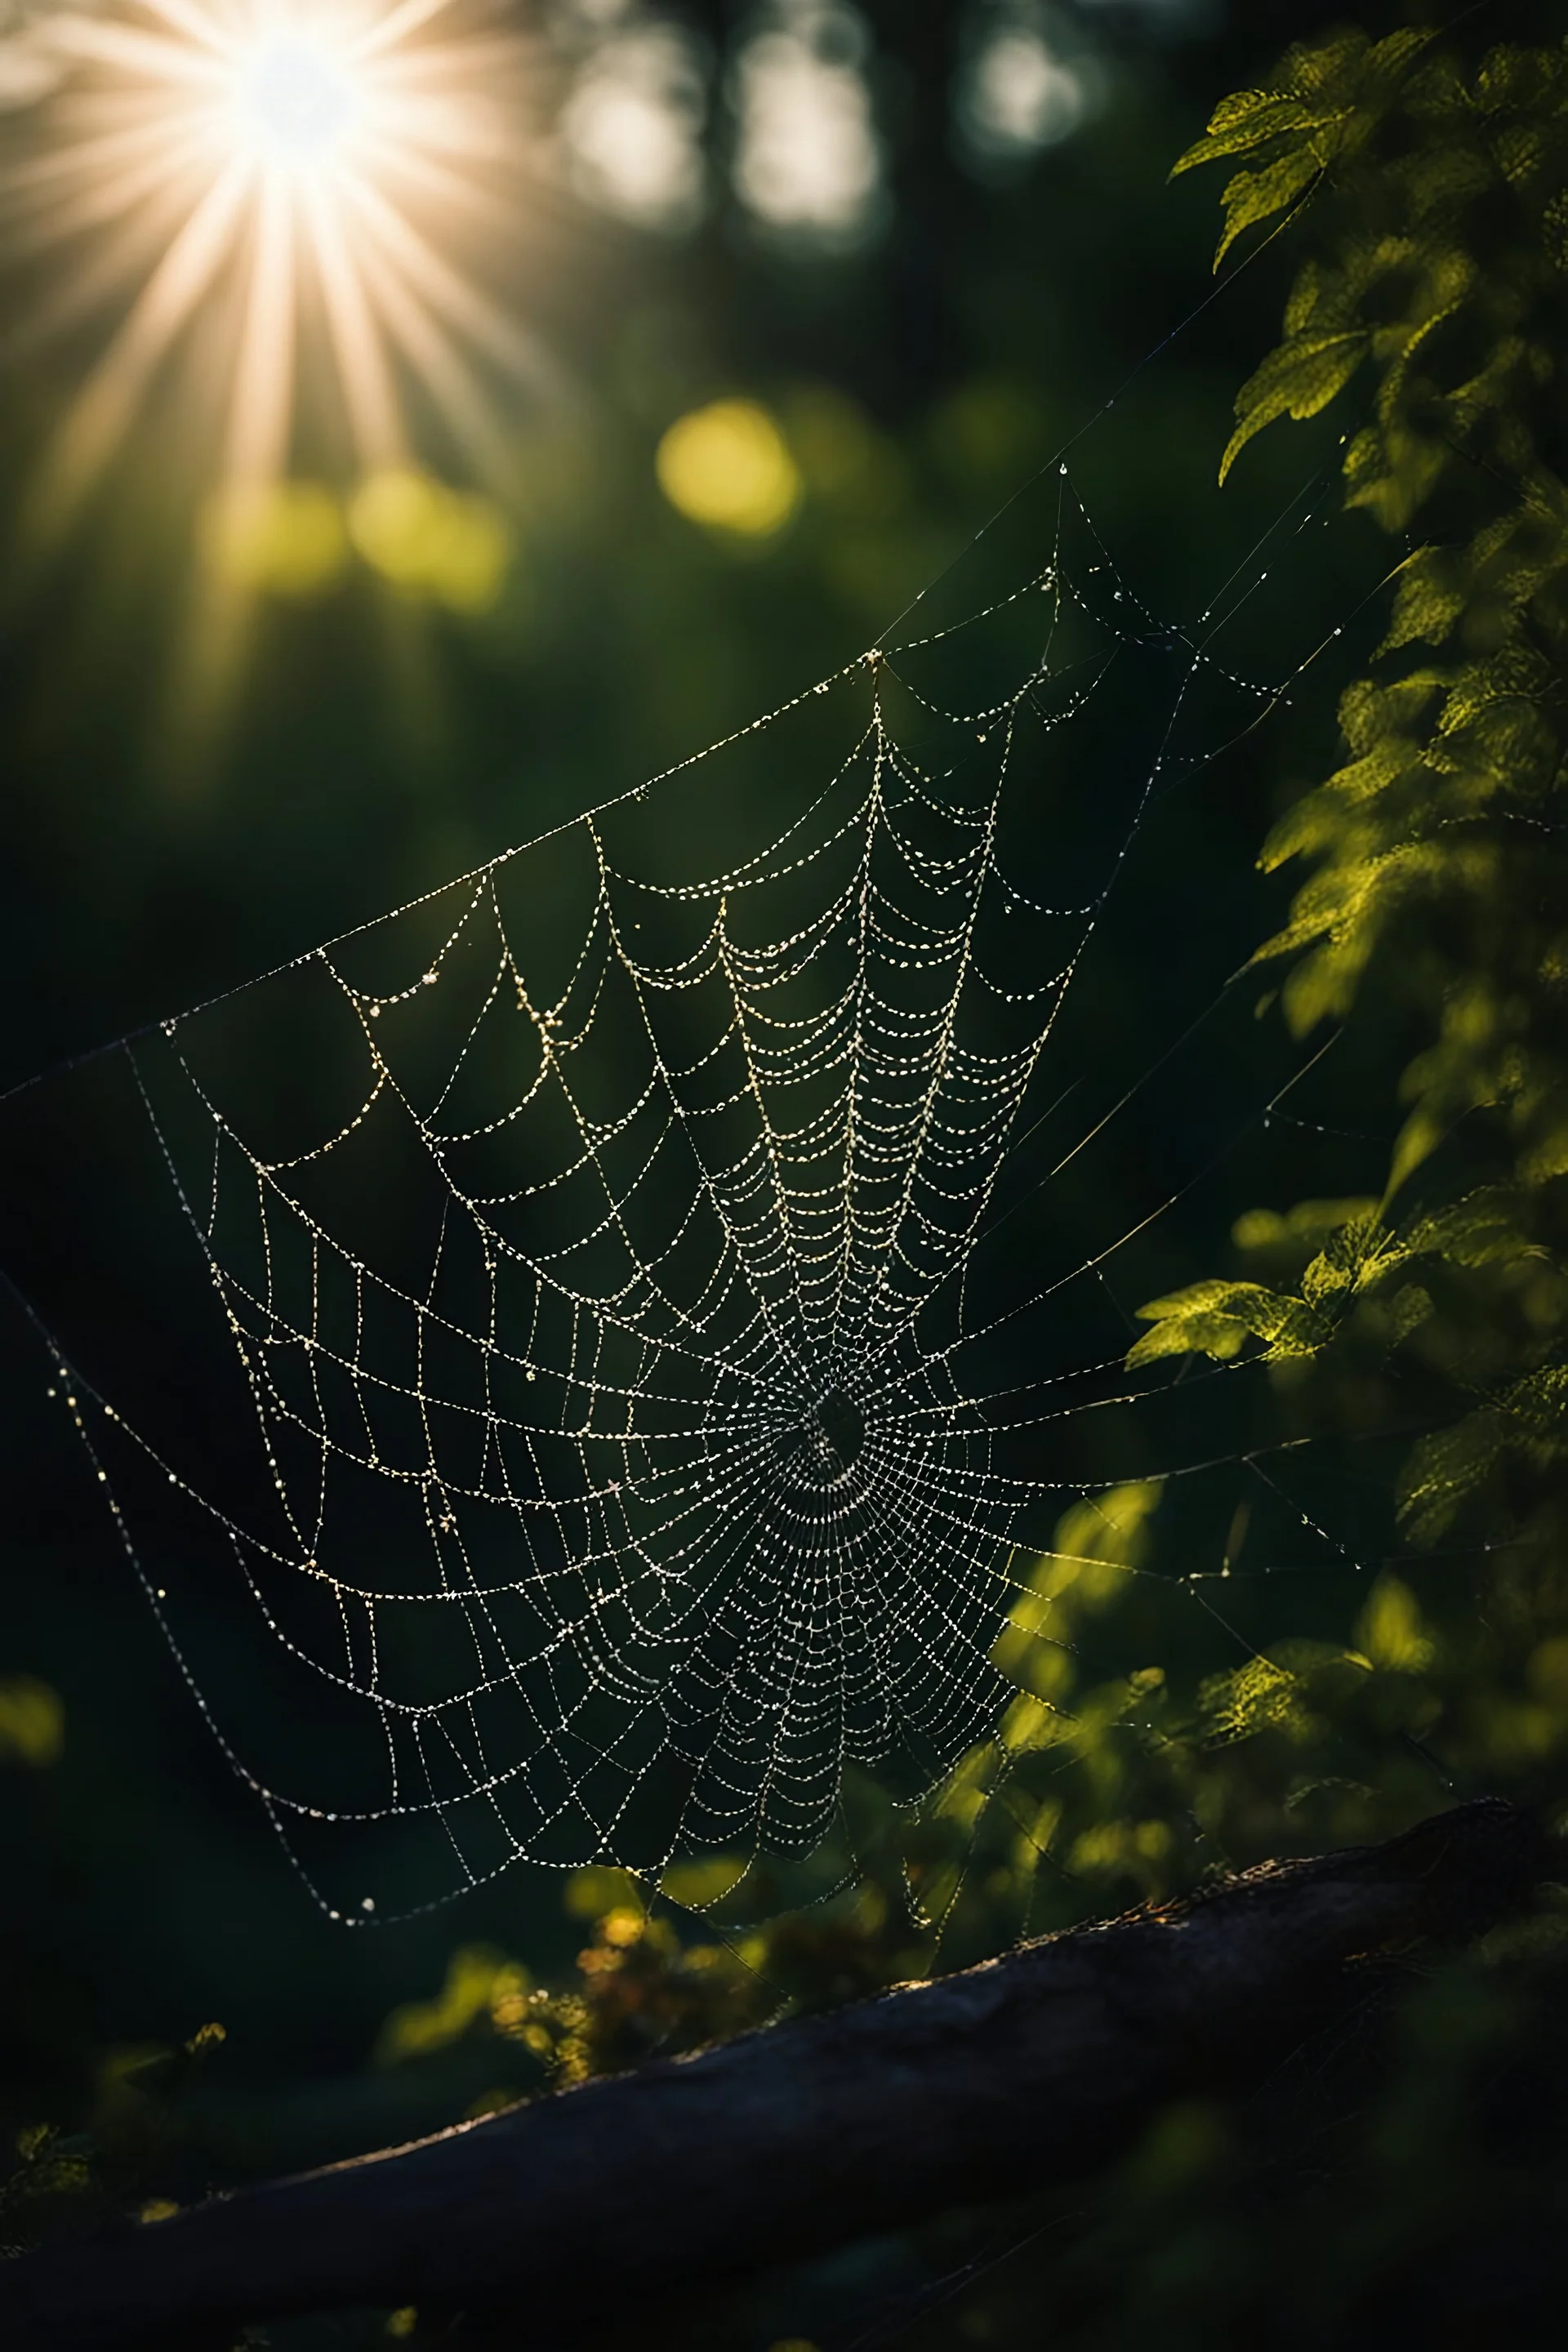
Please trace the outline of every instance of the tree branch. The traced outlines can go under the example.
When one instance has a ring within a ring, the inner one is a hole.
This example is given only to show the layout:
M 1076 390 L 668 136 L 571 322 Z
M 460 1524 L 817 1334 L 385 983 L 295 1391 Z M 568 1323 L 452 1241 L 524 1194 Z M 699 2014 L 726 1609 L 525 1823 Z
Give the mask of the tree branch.
M 713 2284 L 963 2204 L 1083 2174 L 1127 2145 L 1153 2110 L 1174 2095 L 1247 2090 L 1309 2034 L 1368 1998 L 1368 1963 L 1482 1933 L 1551 1871 L 1551 1848 L 1529 1818 L 1500 1801 L 1462 1805 L 1382 1845 L 1255 1870 L 1194 1899 L 1026 1945 L 993 1963 L 547 2097 L 414 2146 L 212 2200 L 182 2215 L 17 2259 L 0 2273 L 0 2334 L 50 2352 L 149 2352 L 230 2341 L 237 2325 L 290 2314 L 414 2304 L 473 2313 L 526 2297 L 531 2343 L 562 2343 L 626 2309 L 677 2303 Z

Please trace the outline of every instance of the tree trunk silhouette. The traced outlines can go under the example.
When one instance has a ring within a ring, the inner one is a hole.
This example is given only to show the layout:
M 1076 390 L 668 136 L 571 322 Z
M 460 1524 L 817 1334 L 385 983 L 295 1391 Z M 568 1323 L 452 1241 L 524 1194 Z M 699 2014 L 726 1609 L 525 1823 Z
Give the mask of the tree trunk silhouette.
M 1184 2094 L 1245 2092 L 1311 2033 L 1365 2001 L 1399 1958 L 1418 1945 L 1467 1941 L 1517 1906 L 1551 1867 L 1553 1850 L 1529 1816 L 1489 1799 L 1459 1806 L 1381 1845 L 1258 1868 L 1193 1898 L 1028 1944 L 983 1966 L 555 2095 L 409 2147 L 215 2200 L 174 2218 L 25 2256 L 0 2269 L 0 2335 L 42 2352 L 162 2352 L 229 2346 L 239 2325 L 292 2314 L 412 2304 L 471 2315 L 523 2307 L 531 2347 L 561 2346 L 634 2307 L 641 2315 L 756 2270 L 1028 2187 L 1080 2177 L 1126 2147 L 1162 2102 Z

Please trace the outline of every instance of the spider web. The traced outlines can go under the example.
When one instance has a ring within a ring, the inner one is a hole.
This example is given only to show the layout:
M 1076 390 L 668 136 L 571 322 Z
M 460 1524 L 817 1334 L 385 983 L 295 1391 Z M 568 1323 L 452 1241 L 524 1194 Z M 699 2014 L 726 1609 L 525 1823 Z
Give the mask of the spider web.
M 1121 1067 L 1090 1066 L 1068 1017 L 1113 902 L 1139 908 L 1134 853 L 1210 763 L 1287 691 L 1238 679 L 1216 651 L 1218 618 L 1258 591 L 1256 561 L 1199 632 L 1169 628 L 1127 588 L 1061 467 L 1045 559 L 976 612 L 870 651 L 698 758 L 216 1003 L 123 1043 L 110 1065 L 179 1230 L 149 1254 L 151 1297 L 197 1283 L 206 1300 L 139 1321 L 135 1382 L 91 1380 L 57 1347 L 58 1382 L 190 1688 L 318 1898 L 335 1916 L 390 1916 L 478 1884 L 521 1860 L 640 1869 L 712 1849 L 807 1854 L 829 1833 L 851 1769 L 915 1796 L 993 1727 L 1017 1687 L 995 1656 L 1022 1576 L 1066 1506 L 1121 1476 L 1191 1476 L 1239 1458 L 1240 1437 L 1215 1441 L 1215 1376 L 1182 1390 L 1124 1371 L 1129 1334 L 1106 1276 L 1194 1178 L 1185 1160 L 1129 1166 L 1128 1106 L 1158 1135 L 1191 1038 L 1231 997 L 1205 979 L 1194 1015 L 1142 1023 Z

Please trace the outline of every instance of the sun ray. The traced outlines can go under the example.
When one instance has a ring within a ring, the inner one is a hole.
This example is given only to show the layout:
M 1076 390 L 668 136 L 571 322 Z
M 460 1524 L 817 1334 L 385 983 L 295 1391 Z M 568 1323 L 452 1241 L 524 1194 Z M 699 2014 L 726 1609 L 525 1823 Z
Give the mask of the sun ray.
M 233 163 L 205 194 L 146 285 L 124 325 L 72 406 L 45 476 L 40 496 L 40 514 L 51 525 L 68 520 L 110 458 L 153 373 L 227 257 L 247 190 L 246 173 Z
M 66 15 L 57 21 L 52 44 L 64 55 L 122 68 L 140 79 L 210 91 L 221 90 L 226 78 L 223 58 L 190 48 L 179 41 L 101 18 Z
M 353 184 L 348 192 L 369 235 L 394 264 L 413 297 L 526 384 L 542 388 L 552 373 L 541 344 L 442 257 L 437 249 L 367 181 Z
M 528 170 L 523 47 L 517 36 L 464 27 L 464 0 L 121 0 L 95 16 L 62 11 L 46 35 L 65 78 L 37 137 L 0 176 L 14 257 L 37 268 L 54 263 L 23 331 L 33 337 L 81 329 L 123 295 L 124 310 L 76 398 L 42 472 L 34 517 L 52 534 L 76 515 L 208 305 L 233 300 L 237 331 L 201 340 L 205 365 L 226 367 L 208 483 L 261 486 L 288 472 L 301 418 L 301 388 L 322 380 L 308 346 L 319 344 L 357 470 L 409 461 L 411 438 L 399 392 L 403 371 L 419 383 L 471 462 L 495 476 L 506 442 L 479 374 L 479 362 L 542 394 L 556 378 L 542 342 L 486 292 L 471 268 L 478 240 L 504 229 L 513 248 L 526 220 L 518 198 Z
M 202 48 L 210 48 L 230 57 L 235 53 L 235 43 L 208 10 L 198 5 L 187 5 L 187 0 L 147 0 L 148 11 Z
M 339 210 L 313 195 L 307 200 L 306 218 L 310 252 L 324 298 L 329 327 L 356 457 L 364 468 L 390 463 L 406 453 L 395 383 L 380 325 L 370 302 L 358 265 L 344 236 Z
M 245 320 L 229 422 L 226 472 L 238 483 L 264 481 L 279 475 L 286 462 L 292 405 L 294 362 L 296 258 L 290 217 L 281 190 L 270 184 L 260 192 Z
M 362 37 L 362 53 L 367 58 L 384 54 L 407 39 L 409 36 L 447 11 L 451 0 L 403 0 L 403 5 L 389 11 L 381 20 L 367 26 Z
M 391 336 L 430 395 L 436 406 L 491 488 L 505 489 L 510 471 L 508 445 L 489 403 L 484 400 L 458 347 L 380 254 L 366 251 L 362 266 L 366 283 Z

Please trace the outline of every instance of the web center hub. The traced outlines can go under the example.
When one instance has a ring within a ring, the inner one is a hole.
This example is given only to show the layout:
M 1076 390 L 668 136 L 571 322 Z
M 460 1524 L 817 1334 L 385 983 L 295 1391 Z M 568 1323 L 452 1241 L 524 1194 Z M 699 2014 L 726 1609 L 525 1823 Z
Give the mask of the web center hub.
M 858 1405 L 846 1391 L 836 1387 L 824 1396 L 816 1407 L 814 1437 L 816 1450 L 830 1461 L 835 1469 L 847 1472 L 853 1465 L 861 1452 L 865 1436 L 865 1418 Z
M 866 1433 L 865 1417 L 859 1405 L 845 1389 L 836 1387 L 827 1391 L 805 1412 L 785 1439 L 784 1450 L 802 1485 L 830 1489 L 841 1486 L 848 1480 L 862 1450 Z

